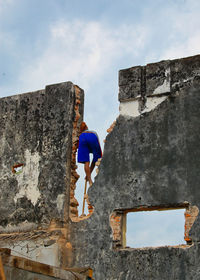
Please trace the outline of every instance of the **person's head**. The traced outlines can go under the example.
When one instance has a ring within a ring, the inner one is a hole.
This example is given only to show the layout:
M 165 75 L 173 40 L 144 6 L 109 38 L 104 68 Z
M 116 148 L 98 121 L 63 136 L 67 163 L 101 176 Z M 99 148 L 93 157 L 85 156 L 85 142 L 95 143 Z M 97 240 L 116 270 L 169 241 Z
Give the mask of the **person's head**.
M 81 133 L 88 129 L 88 127 L 85 122 L 82 122 L 80 126 L 80 133 Z

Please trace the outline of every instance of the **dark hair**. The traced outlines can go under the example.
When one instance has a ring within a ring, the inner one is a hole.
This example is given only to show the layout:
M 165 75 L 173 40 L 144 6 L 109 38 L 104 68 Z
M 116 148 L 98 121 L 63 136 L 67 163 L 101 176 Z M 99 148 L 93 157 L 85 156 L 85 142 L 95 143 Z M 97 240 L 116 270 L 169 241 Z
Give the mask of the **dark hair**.
M 85 122 L 82 122 L 80 126 L 80 133 L 81 133 L 87 129 L 88 129 L 88 128 Z

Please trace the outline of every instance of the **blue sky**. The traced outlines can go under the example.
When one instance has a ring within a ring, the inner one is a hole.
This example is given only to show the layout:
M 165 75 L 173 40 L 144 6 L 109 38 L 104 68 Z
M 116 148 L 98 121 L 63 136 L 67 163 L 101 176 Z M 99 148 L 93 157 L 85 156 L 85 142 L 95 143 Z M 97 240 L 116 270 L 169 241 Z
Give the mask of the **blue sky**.
M 69 80 L 85 89 L 85 120 L 91 129 L 98 131 L 102 144 L 106 134 L 106 130 L 118 115 L 118 71 L 121 69 L 153 62 L 198 54 L 200 46 L 200 0 L 125 0 L 121 1 L 117 0 L 72 0 L 0 0 L 0 97 L 42 89 L 48 84 L 58 83 Z M 80 179 L 80 190 L 83 184 Z

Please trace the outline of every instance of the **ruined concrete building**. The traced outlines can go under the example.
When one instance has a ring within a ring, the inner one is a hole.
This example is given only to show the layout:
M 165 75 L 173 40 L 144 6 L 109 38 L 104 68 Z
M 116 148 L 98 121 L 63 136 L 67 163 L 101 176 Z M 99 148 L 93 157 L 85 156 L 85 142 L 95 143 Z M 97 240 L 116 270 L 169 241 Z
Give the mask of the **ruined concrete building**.
M 0 99 L 0 214 L 0 240 L 1 254 L 7 279 L 85 279 L 106 280 L 127 280 L 152 279 L 161 280 L 176 279 L 183 280 L 200 279 L 200 220 L 199 216 L 200 198 L 200 75 L 200 55 L 183 59 L 171 60 L 126 69 L 119 72 L 119 93 L 120 109 L 119 116 L 106 139 L 103 156 L 95 182 L 88 192 L 90 202 L 94 209 L 85 219 L 78 218 L 77 202 L 74 196 L 74 191 L 78 177 L 76 170 L 76 154 L 79 126 L 83 118 L 84 94 L 81 89 L 70 82 L 48 86 L 44 90 Z M 126 247 L 126 221 L 127 213 L 136 211 L 178 209 L 185 208 L 185 235 L 186 245 L 142 248 L 138 249 Z M 90 268 L 94 272 L 91 277 Z

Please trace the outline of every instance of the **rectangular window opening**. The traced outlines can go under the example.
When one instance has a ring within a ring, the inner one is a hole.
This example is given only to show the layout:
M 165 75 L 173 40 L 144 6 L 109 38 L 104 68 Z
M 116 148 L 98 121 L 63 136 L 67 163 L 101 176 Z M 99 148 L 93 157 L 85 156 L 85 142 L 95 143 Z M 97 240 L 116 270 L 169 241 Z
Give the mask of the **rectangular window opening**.
M 167 246 L 184 246 L 192 244 L 192 238 L 190 233 L 193 225 L 199 214 L 199 210 L 198 206 L 187 204 L 169 208 L 156 206 L 152 206 L 151 208 L 144 206 L 140 206 L 139 208 L 127 209 L 117 209 L 112 212 L 110 216 L 110 225 L 112 230 L 113 244 L 113 249 L 137 248 Z
M 175 210 L 168 210 L 156 211 L 154 210 L 150 211 L 146 211 L 128 212 L 126 219 L 126 247 L 135 248 L 150 247 L 167 246 L 186 245 L 186 242 L 184 238 L 185 218 L 185 209 L 177 209 Z

